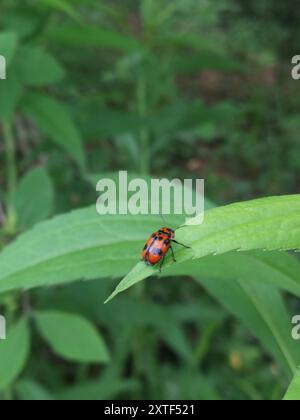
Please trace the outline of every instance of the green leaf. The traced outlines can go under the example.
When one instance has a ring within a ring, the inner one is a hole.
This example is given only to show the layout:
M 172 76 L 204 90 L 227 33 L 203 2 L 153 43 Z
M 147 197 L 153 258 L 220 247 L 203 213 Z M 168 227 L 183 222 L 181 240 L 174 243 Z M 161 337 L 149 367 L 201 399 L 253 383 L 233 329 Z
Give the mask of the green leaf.
M 63 105 L 52 98 L 38 94 L 32 94 L 27 96 L 22 105 L 24 110 L 35 122 L 41 131 L 69 153 L 77 162 L 83 171 L 85 165 L 85 156 L 80 135 L 71 118 L 67 110 Z
M 237 281 L 206 278 L 200 278 L 199 274 L 194 276 L 198 282 L 202 284 L 216 299 L 238 318 L 242 320 L 248 328 L 250 328 L 265 346 L 265 347 L 281 365 L 288 372 L 294 373 L 295 370 L 300 361 L 300 356 L 298 346 L 292 339 L 290 332 L 290 321 L 281 296 L 277 289 L 268 283 L 259 282 L 255 279 L 254 274 L 252 280 L 246 279 L 235 280 Z
M 199 369 L 187 369 L 185 365 L 180 365 L 176 367 L 176 370 L 167 364 L 163 364 L 160 368 L 158 374 L 158 382 L 161 388 L 157 390 L 156 398 L 160 399 L 160 390 L 162 388 L 166 399 L 167 398 L 173 401 L 180 400 L 211 401 L 223 399 L 216 389 L 215 380 L 207 373 L 203 374 Z
M 168 277 L 177 276 L 191 276 L 202 285 L 224 306 L 237 317 L 242 320 L 251 331 L 259 338 L 266 348 L 288 373 L 293 372 L 300 361 L 298 345 L 292 340 L 290 332 L 290 320 L 280 295 L 273 284 L 284 285 L 286 281 L 293 283 L 293 287 L 299 296 L 299 271 L 300 267 L 297 261 L 285 254 L 277 253 L 271 253 L 266 257 L 265 253 L 257 252 L 243 254 L 231 253 L 224 255 L 204 258 L 200 260 L 186 262 L 166 270 L 163 275 Z M 116 292 L 122 291 L 117 288 Z
M 209 300 L 203 300 L 203 297 L 196 299 L 186 305 L 185 301 L 179 304 L 163 306 L 150 300 L 140 300 L 133 296 L 123 295 L 109 305 L 99 305 L 99 300 L 103 300 L 111 283 L 111 279 L 100 279 L 88 282 L 78 282 L 60 287 L 59 297 L 56 288 L 40 288 L 34 292 L 34 299 L 36 310 L 43 309 L 67 310 L 69 312 L 77 312 L 100 324 L 106 324 L 108 319 L 110 327 L 123 328 L 124 326 L 139 327 L 151 327 L 157 329 L 162 328 L 162 337 L 170 325 L 176 325 L 189 322 L 197 322 L 205 324 L 214 323 L 221 323 L 224 319 L 224 311 Z M 201 312 L 198 311 L 201 304 Z
M 90 381 L 81 383 L 67 389 L 61 392 L 58 397 L 59 400 L 74 401 L 82 400 L 85 401 L 97 400 L 114 399 L 122 393 L 127 393 L 135 389 L 138 385 L 135 381 L 131 380 L 126 380 L 119 378 L 115 377 L 114 373 L 109 375 L 105 375 L 99 380 Z
M 15 33 L 19 38 L 23 39 L 31 37 L 36 30 L 37 26 L 40 22 L 39 17 L 36 13 L 32 14 L 33 13 L 24 13 L 24 8 L 21 13 L 20 9 L 16 10 L 15 8 L 11 7 L 4 12 L 0 15 L 1 23 L 1 27 L 9 28 L 10 31 Z
M 125 275 L 140 258 L 142 248 L 146 239 L 161 223 L 161 216 L 99 216 L 94 207 L 78 210 L 43 223 L 21 236 L 0 253 L 0 291 L 12 290 L 16 288 L 28 288 L 46 284 L 54 284 L 82 279 L 92 279 L 112 276 L 116 278 Z M 288 262 L 282 261 L 277 270 L 275 265 L 275 271 L 283 271 L 284 276 L 270 276 L 272 283 L 300 296 L 299 289 L 299 272 L 298 264 L 290 256 L 283 256 Z M 143 264 L 139 264 L 134 273 L 142 278 L 146 275 L 157 274 L 157 271 Z M 169 216 L 168 221 L 172 227 L 180 224 L 182 218 L 174 216 Z M 176 252 L 178 260 L 183 260 L 185 252 L 178 248 Z M 178 236 L 183 234 L 187 230 L 195 227 L 178 230 Z M 236 259 L 243 258 L 243 253 L 235 253 Z M 251 259 L 248 260 L 248 270 L 251 271 Z M 230 257 L 235 267 L 240 266 L 234 262 L 234 257 Z M 220 229 L 219 218 L 215 222 Z M 134 284 L 137 276 L 132 276 Z M 203 237 L 203 248 L 206 241 Z M 166 261 L 170 267 L 170 260 Z M 209 257 L 216 260 L 218 257 Z M 261 267 L 265 265 L 262 260 Z M 211 213 L 207 210 L 206 215 Z M 290 258 L 293 262 L 289 263 Z
M 54 205 L 54 190 L 52 182 L 45 168 L 41 167 L 33 169 L 24 176 L 20 181 L 15 194 L 15 206 L 18 218 L 18 224 L 21 229 L 27 229 L 49 217 L 53 211 Z
M 68 360 L 76 362 L 91 363 L 107 363 L 109 360 L 109 355 L 105 344 L 102 338 L 98 332 L 90 322 L 80 316 L 56 311 L 49 311 L 35 313 L 35 317 L 39 331 L 44 338 L 56 354 Z
M 121 293 L 145 278 L 149 277 L 155 274 L 155 270 L 153 267 L 147 266 L 146 266 L 144 262 L 140 261 L 132 270 L 118 285 L 114 291 L 108 298 L 105 302 L 105 304 L 112 300 L 114 297 Z
M 9 73 L 6 80 L 1 82 L 0 97 L 0 120 L 9 122 L 11 121 L 16 110 L 19 101 L 22 95 L 23 91 L 23 86 L 21 81 L 19 77 L 18 70 L 13 64 L 9 70 Z
M 194 359 L 194 354 L 193 349 L 189 341 L 182 328 L 175 323 L 170 323 L 162 321 L 159 328 L 162 339 L 183 361 L 187 364 L 190 363 L 191 365 Z
M 199 260 L 191 261 L 172 267 L 164 272 L 164 276 L 184 275 L 193 277 L 199 283 L 206 288 L 209 293 L 238 318 L 257 336 L 267 349 L 285 370 L 289 374 L 294 372 L 300 361 L 299 345 L 292 339 L 290 318 L 277 288 L 286 283 L 292 283 L 296 293 L 299 297 L 299 262 L 287 254 L 276 252 L 265 253 L 257 251 L 238 254 L 233 252 L 224 255 L 207 257 Z
M 55 399 L 52 395 L 39 384 L 29 379 L 19 380 L 15 387 L 16 388 L 16 392 L 20 400 L 29 401 L 51 401 Z
M 75 8 L 70 5 L 67 1 L 61 0 L 40 0 L 40 5 L 44 5 L 51 8 L 55 9 L 64 13 L 76 21 L 78 22 L 82 21 L 80 16 L 75 9 Z
M 9 64 L 16 52 L 17 48 L 18 40 L 17 35 L 13 32 L 0 32 L 0 55 L 4 56 L 6 60 L 7 65 L 10 65 Z
M 34 86 L 40 86 L 52 84 L 58 82 L 64 77 L 65 73 L 63 68 L 53 56 L 40 47 L 22 46 L 24 47 L 19 48 L 17 56 L 14 65 L 18 67 L 19 74 L 22 81 L 25 85 Z
M 291 328 L 290 317 L 278 292 L 277 287 L 281 288 L 285 284 L 289 284 L 295 295 L 299 296 L 299 272 L 300 266 L 298 260 L 285 253 L 275 252 L 266 253 L 259 251 L 238 254 L 233 252 L 222 255 L 206 257 L 202 259 L 183 263 L 166 270 L 164 276 L 184 275 L 192 277 L 203 286 L 224 306 L 247 325 L 263 343 L 265 347 L 286 370 L 293 373 L 300 361 L 299 345 L 291 338 Z
M 205 213 L 205 221 L 201 224 L 202 216 L 190 220 L 177 234 L 179 242 L 192 247 L 188 250 L 184 249 L 177 252 L 177 262 L 183 262 L 190 259 L 201 258 L 205 256 L 225 253 L 233 250 L 242 251 L 263 249 L 264 250 L 300 250 L 300 195 L 292 195 L 290 196 L 272 197 L 229 205 L 210 210 Z M 140 263 L 124 278 L 106 302 L 110 300 L 119 293 L 157 272 L 158 268 L 150 268 Z M 166 267 L 170 266 L 171 262 L 170 258 L 166 262 Z
M 0 341 L 0 390 L 2 391 L 12 383 L 19 375 L 22 371 L 26 363 L 29 354 L 30 340 L 28 326 L 26 320 L 21 320 L 19 323 L 9 328 L 7 339 L 4 341 Z
M 56 41 L 69 46 L 80 47 L 90 47 L 107 48 L 128 51 L 132 51 L 142 48 L 136 39 L 127 35 L 91 25 L 87 26 L 86 25 L 66 24 L 55 28 L 55 30 L 48 31 L 47 36 Z
M 289 401 L 293 401 L 300 400 L 300 367 L 297 373 L 296 373 L 294 378 L 284 398 L 284 400 Z
M 98 216 L 94 207 L 73 212 L 43 223 L 21 236 L 0 254 L 0 290 L 5 291 L 17 288 L 27 288 L 40 285 L 61 283 L 83 278 L 90 279 L 112 277 L 119 277 L 125 274 L 139 258 L 145 240 L 161 223 L 160 216 Z M 222 295 L 215 296 L 245 322 L 255 333 L 281 364 L 288 368 L 294 361 L 293 350 L 289 350 L 288 363 L 283 353 L 284 347 L 278 347 L 278 339 L 271 340 L 270 336 L 278 331 L 270 332 L 270 327 L 276 324 L 263 318 L 263 294 L 259 298 L 260 306 L 258 311 L 256 301 L 250 295 L 251 291 L 244 288 L 238 295 L 241 286 L 235 284 L 236 280 L 247 282 L 255 279 L 264 287 L 271 285 L 287 290 L 299 296 L 300 266 L 296 259 L 284 253 L 278 252 L 267 253 L 261 252 L 232 253 L 206 257 L 198 260 L 173 265 L 163 272 L 163 276 L 180 275 L 191 275 L 208 282 L 220 282 L 221 290 L 227 291 L 228 299 L 233 295 L 242 296 L 247 304 L 241 306 L 240 311 L 245 305 L 245 312 L 240 314 L 238 309 Z M 286 319 L 286 312 L 282 310 L 282 304 L 272 297 L 274 308 L 278 308 L 276 317 Z M 283 331 L 279 340 L 281 343 L 285 331 L 289 332 L 290 325 L 285 324 L 277 323 Z M 180 223 L 181 218 L 172 216 L 168 221 L 173 227 Z M 265 299 L 269 299 L 269 291 L 265 288 Z M 185 265 L 196 264 L 192 271 Z M 182 355 L 188 353 L 181 346 Z M 266 307 L 272 306 L 267 300 Z M 179 258 L 180 249 L 176 249 Z M 142 273 L 145 265 L 141 264 Z M 275 295 L 272 291 L 270 298 Z M 288 347 L 290 343 L 287 339 Z
M 225 280 L 232 279 L 242 279 L 246 281 L 251 281 L 254 277 L 262 283 L 268 283 L 279 288 L 286 290 L 297 296 L 300 296 L 300 269 L 299 260 L 295 258 L 287 253 L 275 251 L 271 252 L 253 251 L 240 253 L 232 252 L 216 256 L 210 256 L 197 260 L 197 269 L 201 272 L 201 276 L 205 278 L 215 278 Z M 174 265 L 166 270 L 165 274 L 168 275 L 178 274 L 183 275 L 185 274 L 186 263 L 178 265 Z
M 64 71 L 60 64 L 49 53 L 38 47 L 33 47 L 25 46 L 19 47 L 16 54 L 17 37 L 12 34 L 3 35 L 3 37 L 6 41 L 3 47 L 4 50 L 3 55 L 10 59 L 6 61 L 10 64 L 7 71 L 7 76 L 5 83 L 1 83 L 0 96 L 0 119 L 7 121 L 11 120 L 21 98 L 25 85 L 38 86 L 45 85 L 57 82 L 64 76 Z M 2 35 L 0 34 L 0 52 L 1 50 L 1 39 Z
M 118 277 L 122 276 L 132 268 L 136 261 L 140 259 L 141 249 L 147 237 L 161 222 L 161 217 L 149 216 L 136 217 L 132 216 L 99 216 L 94 207 L 78 210 L 42 223 L 30 231 L 20 235 L 16 241 L 6 247 L 0 255 L 0 291 L 10 290 L 21 287 L 29 288 L 40 285 L 53 284 L 81 279 L 94 279 L 98 277 L 104 278 L 109 276 Z M 177 218 L 170 218 L 170 223 L 176 225 Z

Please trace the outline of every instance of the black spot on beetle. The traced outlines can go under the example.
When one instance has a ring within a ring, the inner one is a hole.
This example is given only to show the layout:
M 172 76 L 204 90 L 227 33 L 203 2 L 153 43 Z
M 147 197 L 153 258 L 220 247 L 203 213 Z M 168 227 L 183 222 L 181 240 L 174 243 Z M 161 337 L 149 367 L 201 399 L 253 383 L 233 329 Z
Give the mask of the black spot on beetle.
M 151 251 L 152 255 L 156 256 L 158 255 L 162 255 L 162 250 L 160 248 L 156 248 Z

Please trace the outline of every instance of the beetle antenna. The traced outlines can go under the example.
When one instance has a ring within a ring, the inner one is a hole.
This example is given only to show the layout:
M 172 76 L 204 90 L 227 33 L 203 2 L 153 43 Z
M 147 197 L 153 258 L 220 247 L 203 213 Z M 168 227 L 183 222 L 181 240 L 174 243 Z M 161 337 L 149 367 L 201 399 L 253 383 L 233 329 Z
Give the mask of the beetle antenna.
M 166 227 L 170 226 L 169 225 L 163 213 L 161 213 L 160 216 Z M 178 226 L 174 229 L 175 231 L 183 228 L 187 226 L 185 225 L 180 225 Z

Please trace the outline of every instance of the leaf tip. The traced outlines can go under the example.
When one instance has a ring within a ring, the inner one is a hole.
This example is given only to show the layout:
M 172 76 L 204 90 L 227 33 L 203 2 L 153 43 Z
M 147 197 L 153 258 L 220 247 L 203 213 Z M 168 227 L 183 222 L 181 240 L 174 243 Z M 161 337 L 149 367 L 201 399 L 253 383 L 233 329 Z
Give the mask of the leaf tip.
M 104 305 L 108 304 L 118 293 L 115 291 L 104 301 Z

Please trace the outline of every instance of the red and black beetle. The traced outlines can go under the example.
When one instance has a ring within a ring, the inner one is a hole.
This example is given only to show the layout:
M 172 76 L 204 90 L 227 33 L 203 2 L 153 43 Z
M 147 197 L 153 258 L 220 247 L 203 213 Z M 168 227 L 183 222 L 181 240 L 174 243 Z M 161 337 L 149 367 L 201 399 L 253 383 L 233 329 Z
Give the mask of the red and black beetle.
M 173 261 L 176 262 L 174 251 L 171 243 L 175 243 L 182 246 L 186 248 L 191 248 L 176 241 L 175 238 L 175 232 L 172 228 L 164 227 L 155 232 L 154 232 L 147 242 L 143 250 L 142 255 L 142 260 L 146 262 L 147 265 L 154 266 L 160 263 L 159 271 L 161 271 L 165 258 L 170 249 L 172 253 Z

